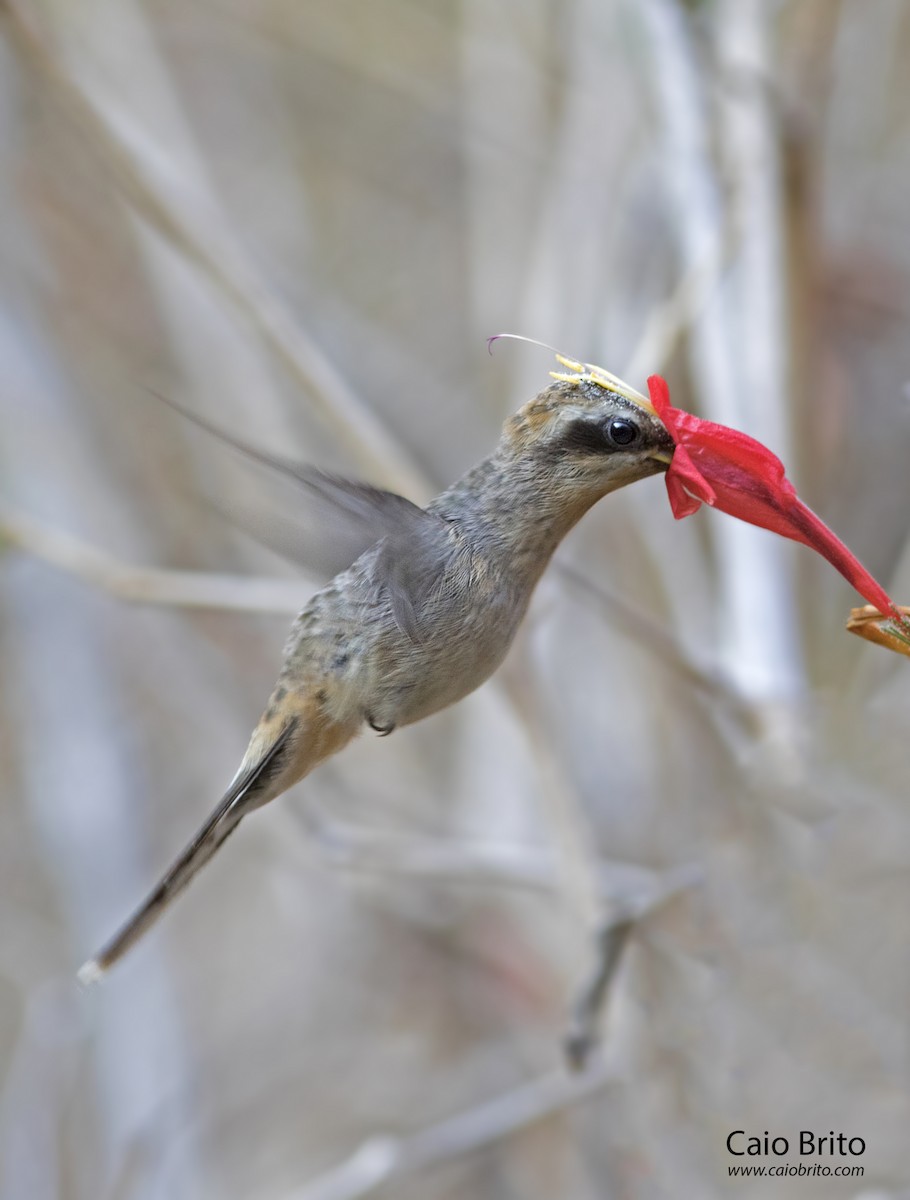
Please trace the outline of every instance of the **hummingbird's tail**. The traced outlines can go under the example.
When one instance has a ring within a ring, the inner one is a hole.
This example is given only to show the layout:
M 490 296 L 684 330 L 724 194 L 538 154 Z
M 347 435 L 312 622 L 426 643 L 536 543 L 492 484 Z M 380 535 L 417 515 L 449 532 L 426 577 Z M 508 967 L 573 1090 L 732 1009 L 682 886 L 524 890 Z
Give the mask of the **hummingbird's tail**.
M 80 968 L 77 979 L 86 986 L 96 982 L 131 948 L 158 919 L 169 904 L 187 885 L 195 874 L 216 852 L 246 814 L 284 790 L 291 782 L 284 782 L 275 790 L 276 781 L 283 775 L 290 741 L 299 721 L 293 718 L 286 722 L 266 751 L 255 763 L 242 767 L 216 808 L 144 902 L 97 954 Z

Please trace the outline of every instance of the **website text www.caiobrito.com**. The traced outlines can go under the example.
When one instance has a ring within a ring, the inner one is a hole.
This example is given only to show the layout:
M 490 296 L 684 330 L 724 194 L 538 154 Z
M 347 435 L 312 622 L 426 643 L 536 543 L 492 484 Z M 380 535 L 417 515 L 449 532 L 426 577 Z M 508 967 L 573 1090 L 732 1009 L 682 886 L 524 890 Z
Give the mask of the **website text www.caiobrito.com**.
M 860 1164 L 849 1164 L 831 1165 L 817 1162 L 812 1164 L 806 1163 L 791 1164 L 787 1163 L 769 1164 L 737 1164 L 728 1167 L 728 1176 L 736 1177 L 863 1177 L 864 1167 Z

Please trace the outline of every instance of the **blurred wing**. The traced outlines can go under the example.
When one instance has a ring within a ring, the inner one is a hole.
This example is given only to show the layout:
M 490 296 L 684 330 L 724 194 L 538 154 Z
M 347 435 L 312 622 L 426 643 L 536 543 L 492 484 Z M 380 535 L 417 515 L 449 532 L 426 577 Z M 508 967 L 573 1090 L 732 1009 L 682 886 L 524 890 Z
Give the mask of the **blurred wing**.
M 414 641 L 419 640 L 417 613 L 424 601 L 441 582 L 454 553 L 449 523 L 398 494 L 364 483 L 345 479 L 253 447 L 165 397 L 159 397 L 189 420 L 251 461 L 267 469 L 268 500 L 259 500 L 254 511 L 233 506 L 228 515 L 240 526 L 287 559 L 328 579 L 341 572 L 377 542 L 384 542 L 373 572 L 376 585 L 386 587 L 396 624 Z
M 420 641 L 417 615 L 424 602 L 441 583 L 456 551 L 450 536 L 450 523 L 399 495 L 370 485 L 335 477 L 307 467 L 294 466 L 294 481 L 310 493 L 306 505 L 295 510 L 295 517 L 266 515 L 261 511 L 254 523 L 247 517 L 239 518 L 241 524 L 288 560 L 330 578 L 346 568 L 372 546 L 383 543 L 373 568 L 374 583 L 386 589 L 397 626 L 413 641 Z

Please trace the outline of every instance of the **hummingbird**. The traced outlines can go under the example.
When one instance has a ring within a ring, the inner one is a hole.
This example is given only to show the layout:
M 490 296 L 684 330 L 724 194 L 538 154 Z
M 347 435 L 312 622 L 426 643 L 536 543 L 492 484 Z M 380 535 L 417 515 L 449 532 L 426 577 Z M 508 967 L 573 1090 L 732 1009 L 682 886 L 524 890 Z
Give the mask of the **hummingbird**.
M 279 464 L 348 529 L 349 564 L 309 600 L 295 620 L 286 643 L 280 674 L 235 775 L 217 806 L 137 910 L 78 974 L 85 985 L 97 981 L 138 941 L 249 813 L 277 797 L 352 740 L 366 726 L 385 737 L 460 700 L 484 682 L 502 662 L 527 609 L 535 587 L 560 541 L 596 502 L 613 491 L 667 469 L 674 453 L 674 440 L 647 399 L 607 371 L 557 355 L 566 370 L 505 422 L 496 450 L 423 508 L 395 493 L 314 470 Z

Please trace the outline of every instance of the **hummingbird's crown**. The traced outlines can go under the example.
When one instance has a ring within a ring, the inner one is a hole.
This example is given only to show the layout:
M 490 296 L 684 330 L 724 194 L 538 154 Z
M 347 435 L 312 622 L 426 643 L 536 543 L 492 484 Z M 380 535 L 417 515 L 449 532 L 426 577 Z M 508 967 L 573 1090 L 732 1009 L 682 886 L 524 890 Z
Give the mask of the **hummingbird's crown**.
M 626 405 L 630 416 L 637 410 L 662 428 L 659 417 L 648 399 L 609 371 L 597 365 L 575 361 L 554 350 L 557 362 L 568 370 L 564 372 L 551 371 L 550 375 L 556 381 L 528 402 L 506 421 L 505 429 L 508 437 L 526 448 L 534 444 L 549 445 L 565 440 L 562 436 L 575 417 L 583 421 L 588 420 L 593 411 L 600 409 L 601 398 L 607 399 L 606 393 L 613 397 L 613 402 Z
M 646 397 L 609 371 L 595 364 L 578 362 L 556 352 L 555 357 L 560 364 L 569 370 L 565 372 L 550 371 L 551 377 L 559 381 L 577 385 L 585 382 L 594 384 L 621 396 L 653 416 L 657 416 L 656 411 Z

